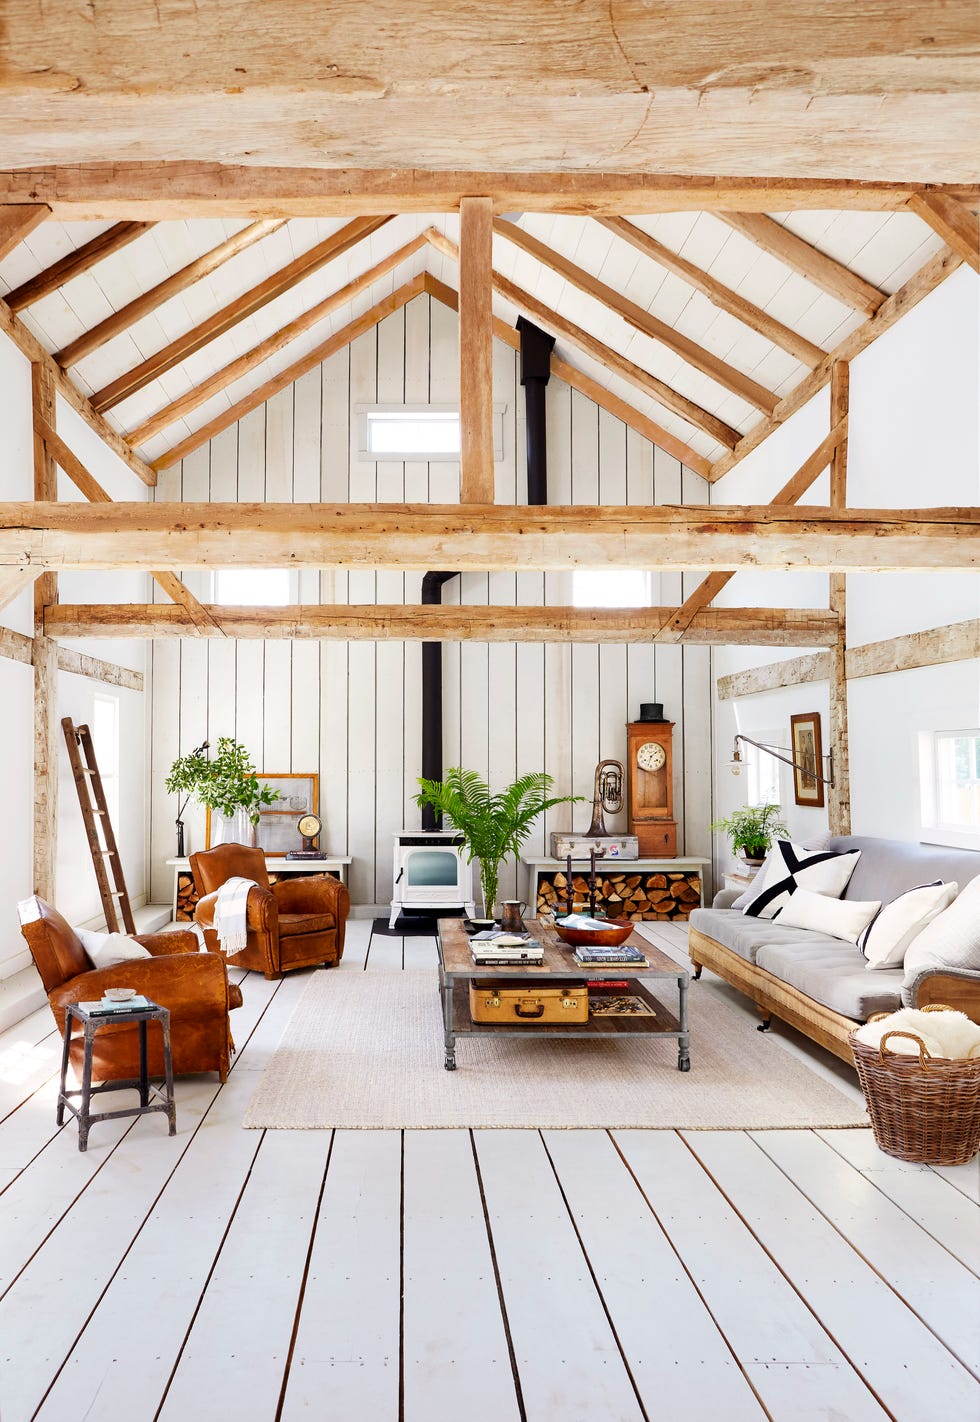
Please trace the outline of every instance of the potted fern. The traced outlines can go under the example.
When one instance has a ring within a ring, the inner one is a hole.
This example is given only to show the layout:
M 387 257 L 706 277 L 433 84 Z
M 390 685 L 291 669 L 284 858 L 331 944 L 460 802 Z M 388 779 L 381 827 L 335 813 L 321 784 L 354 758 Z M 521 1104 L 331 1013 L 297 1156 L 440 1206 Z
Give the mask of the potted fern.
M 728 834 L 734 854 L 740 853 L 748 865 L 760 865 L 764 860 L 775 837 L 788 837 L 787 826 L 778 818 L 781 807 L 775 803 L 755 806 L 745 806 L 734 811 L 728 818 L 716 821 L 709 828 L 713 831 L 722 831 Z
M 525 775 L 498 793 L 492 795 L 488 784 L 477 772 L 455 767 L 448 770 L 442 782 L 419 778 L 420 792 L 415 798 L 420 808 L 428 804 L 462 835 L 469 862 L 479 858 L 484 912 L 492 917 L 497 900 L 500 865 L 510 855 L 517 856 L 529 837 L 534 820 L 546 810 L 560 804 L 581 800 L 581 796 L 550 796 L 553 779 L 544 772 Z

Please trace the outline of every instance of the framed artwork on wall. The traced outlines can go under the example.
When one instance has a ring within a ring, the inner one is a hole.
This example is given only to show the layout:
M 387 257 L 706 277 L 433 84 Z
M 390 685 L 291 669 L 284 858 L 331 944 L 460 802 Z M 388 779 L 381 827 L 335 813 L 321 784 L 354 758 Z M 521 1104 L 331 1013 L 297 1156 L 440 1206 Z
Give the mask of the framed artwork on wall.
M 795 801 L 797 805 L 822 808 L 825 802 L 822 774 L 823 760 L 820 713 L 807 713 L 791 716 L 791 735 L 792 757 L 796 764 L 794 768 L 794 781 Z
M 298 829 L 298 821 L 304 813 L 318 814 L 318 774 L 268 773 L 258 772 L 257 777 L 260 782 L 279 792 L 279 798 L 270 806 L 261 808 L 254 842 L 270 857 L 284 857 L 289 851 L 303 848 L 303 838 Z M 231 837 L 220 813 L 207 810 L 205 831 L 206 849 Z

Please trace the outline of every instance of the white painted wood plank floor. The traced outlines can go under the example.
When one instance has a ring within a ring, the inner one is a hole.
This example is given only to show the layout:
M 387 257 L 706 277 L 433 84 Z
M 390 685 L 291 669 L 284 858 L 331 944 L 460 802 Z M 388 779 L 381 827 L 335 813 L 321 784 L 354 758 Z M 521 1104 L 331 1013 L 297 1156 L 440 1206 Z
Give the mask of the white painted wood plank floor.
M 206 1076 L 178 1081 L 178 1136 L 170 1140 L 159 1117 L 97 1125 L 82 1156 L 74 1124 L 54 1125 L 54 1080 L 59 1048 L 46 1009 L 0 1035 L 0 1417 L 3 1421 L 274 1422 L 305 1417 L 331 1422 L 611 1422 L 681 1416 L 694 1422 L 971 1418 L 980 1416 L 980 1213 L 977 1164 L 941 1171 L 905 1164 L 880 1154 L 868 1131 L 676 1132 L 617 1131 L 245 1132 L 239 1128 L 245 1106 L 308 980 L 298 973 L 277 984 L 247 974 L 244 1006 L 232 1018 L 239 1051 L 226 1086 Z M 432 939 L 374 936 L 366 920 L 351 920 L 342 973 L 436 966 Z M 850 1091 L 858 1090 L 848 1069 L 776 1025 L 771 1039 Z M 666 925 L 655 930 L 660 947 L 683 961 L 685 929 Z M 751 1032 L 755 1015 L 734 993 Z

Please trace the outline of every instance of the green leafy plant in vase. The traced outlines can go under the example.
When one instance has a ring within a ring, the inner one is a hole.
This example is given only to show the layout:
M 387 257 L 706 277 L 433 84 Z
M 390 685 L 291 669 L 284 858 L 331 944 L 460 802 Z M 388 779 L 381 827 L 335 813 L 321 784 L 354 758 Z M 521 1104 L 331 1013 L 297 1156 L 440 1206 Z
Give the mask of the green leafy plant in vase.
M 582 800 L 581 796 L 550 796 L 553 778 L 544 772 L 525 775 L 498 793 L 492 795 L 488 784 L 477 772 L 455 767 L 448 769 L 442 782 L 419 778 L 420 792 L 415 798 L 420 808 L 429 805 L 462 835 L 469 863 L 479 858 L 481 886 L 485 913 L 492 917 L 497 901 L 500 865 L 509 855 L 517 856 L 530 836 L 533 823 L 541 813 L 555 806 Z
M 258 780 L 250 753 L 242 744 L 229 737 L 218 737 L 215 756 L 209 756 L 207 742 L 174 762 L 164 784 L 169 792 L 191 798 L 228 820 L 240 817 L 250 824 L 249 841 L 253 844 L 262 806 L 272 805 L 280 797 L 279 792 Z M 178 813 L 179 848 L 182 848 L 181 822 Z
M 788 838 L 787 826 L 778 818 L 781 807 L 777 804 L 766 804 L 755 806 L 745 806 L 734 811 L 728 818 L 711 823 L 710 830 L 724 832 L 729 836 L 733 853 L 740 854 L 747 864 L 761 864 L 768 853 L 774 838 Z

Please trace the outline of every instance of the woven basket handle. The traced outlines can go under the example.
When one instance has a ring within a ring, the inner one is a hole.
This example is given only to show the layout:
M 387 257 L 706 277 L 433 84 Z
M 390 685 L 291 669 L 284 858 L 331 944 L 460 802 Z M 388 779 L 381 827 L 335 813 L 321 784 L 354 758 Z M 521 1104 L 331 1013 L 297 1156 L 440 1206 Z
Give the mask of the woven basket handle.
M 884 1060 L 886 1043 L 892 1038 L 906 1038 L 918 1044 L 920 1064 L 926 1067 L 932 1058 L 925 1044 L 920 1037 L 910 1032 L 897 1030 L 885 1033 L 882 1037 L 879 1046 L 880 1059 Z
M 926 1013 L 933 1012 L 950 1012 L 958 1010 L 944 1004 L 935 1003 L 933 1004 L 928 1004 L 918 1010 Z

